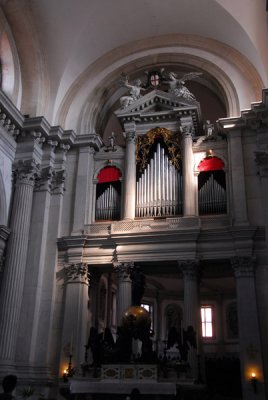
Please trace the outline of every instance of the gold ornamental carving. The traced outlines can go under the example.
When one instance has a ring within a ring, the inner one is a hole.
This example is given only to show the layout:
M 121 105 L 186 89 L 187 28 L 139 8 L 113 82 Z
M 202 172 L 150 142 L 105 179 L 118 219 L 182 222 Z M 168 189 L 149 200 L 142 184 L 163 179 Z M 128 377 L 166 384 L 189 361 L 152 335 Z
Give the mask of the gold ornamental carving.
M 137 136 L 136 145 L 136 162 L 140 172 L 144 170 L 149 161 L 149 154 L 152 147 L 155 141 L 155 139 L 161 137 L 168 153 L 170 161 L 178 170 L 180 169 L 181 151 L 181 140 L 179 135 L 171 133 L 171 131 L 165 128 L 155 127 L 157 128 L 152 129 L 145 135 L 141 135 Z

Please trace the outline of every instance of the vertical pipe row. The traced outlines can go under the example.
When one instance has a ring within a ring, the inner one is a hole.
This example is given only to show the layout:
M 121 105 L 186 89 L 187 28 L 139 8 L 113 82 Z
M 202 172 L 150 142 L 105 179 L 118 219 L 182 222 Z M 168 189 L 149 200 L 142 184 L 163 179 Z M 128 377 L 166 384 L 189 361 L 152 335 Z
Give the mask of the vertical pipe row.
M 165 150 L 158 144 L 154 154 L 149 163 L 139 178 L 136 187 L 136 217 L 151 217 L 171 215 L 176 215 L 182 211 L 182 175 L 176 170 L 175 166 L 171 164 L 167 155 L 165 155 Z
M 212 213 L 216 214 L 225 213 L 226 211 L 226 191 L 214 178 L 212 173 L 208 179 L 199 190 L 198 196 L 199 206 L 199 213 L 202 214 L 212 214 Z
M 119 218 L 120 208 L 120 200 L 121 202 L 120 196 L 116 189 L 110 184 L 108 188 L 99 196 L 96 202 L 96 220 L 111 220 Z

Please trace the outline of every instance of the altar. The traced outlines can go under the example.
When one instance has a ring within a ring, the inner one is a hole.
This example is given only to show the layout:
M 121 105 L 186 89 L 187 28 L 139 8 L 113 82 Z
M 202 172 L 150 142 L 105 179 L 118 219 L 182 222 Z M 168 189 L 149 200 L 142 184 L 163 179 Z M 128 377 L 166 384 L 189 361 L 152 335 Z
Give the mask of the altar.
M 126 395 L 130 394 L 133 389 L 136 388 L 144 395 L 167 395 L 174 396 L 183 388 L 182 390 L 194 388 L 195 386 L 193 379 L 184 377 L 174 379 L 174 375 L 169 381 L 167 378 L 163 381 L 159 376 L 158 366 L 154 364 L 106 364 L 101 367 L 99 375 L 95 379 L 92 375 L 82 376 L 80 375 L 70 378 L 70 391 L 72 395 L 89 394 L 122 394 Z
M 70 392 L 75 395 L 82 394 L 126 394 L 126 395 L 131 393 L 132 389 L 138 388 L 141 394 L 158 395 L 156 394 L 171 395 L 176 395 L 176 384 L 169 382 L 156 382 L 142 381 L 134 379 L 130 381 L 91 381 L 83 379 L 76 378 L 70 380 Z

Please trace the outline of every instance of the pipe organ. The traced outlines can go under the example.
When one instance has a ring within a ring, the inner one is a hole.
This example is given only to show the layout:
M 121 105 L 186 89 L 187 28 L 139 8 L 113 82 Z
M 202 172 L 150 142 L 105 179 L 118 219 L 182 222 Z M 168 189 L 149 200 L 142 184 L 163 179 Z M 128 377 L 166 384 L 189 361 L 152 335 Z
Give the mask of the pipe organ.
M 143 137 L 138 138 L 137 148 L 137 166 L 141 168 L 137 171 L 136 194 L 136 217 L 151 217 L 174 216 L 182 213 L 182 177 L 180 165 L 179 139 L 178 135 L 173 135 L 166 129 L 156 128 Z
M 119 193 L 116 189 L 112 184 L 109 184 L 107 188 L 97 197 L 96 204 L 96 220 L 115 220 L 120 218 L 120 209 L 121 197 Z
M 204 183 L 200 187 L 198 192 L 199 210 L 199 215 L 212 214 L 222 214 L 227 212 L 227 199 L 225 185 L 219 183 L 215 177 L 221 173 L 221 178 L 225 180 L 224 171 L 215 171 L 210 173 L 200 173 L 203 174 L 207 174 L 207 178 Z

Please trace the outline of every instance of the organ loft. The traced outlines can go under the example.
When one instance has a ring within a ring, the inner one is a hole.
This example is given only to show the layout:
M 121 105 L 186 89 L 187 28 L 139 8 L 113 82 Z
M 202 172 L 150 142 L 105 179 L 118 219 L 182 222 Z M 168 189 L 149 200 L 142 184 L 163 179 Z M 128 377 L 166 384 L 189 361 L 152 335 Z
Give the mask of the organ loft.
M 237 258 L 230 229 L 230 209 L 231 180 L 226 173 L 230 155 L 228 148 L 229 142 L 222 122 L 215 125 L 203 120 L 199 102 L 186 86 L 186 78 L 197 79 L 200 74 L 188 74 L 180 79 L 171 71 L 165 79 L 157 70 L 151 76 L 151 85 L 143 85 L 140 79 L 131 83 L 125 78 L 124 85 L 128 90 L 120 99 L 120 104 L 114 113 L 121 126 L 124 141 L 117 145 L 118 133 L 110 132 L 106 146 L 98 147 L 95 141 L 87 153 L 94 172 L 89 182 L 92 195 L 80 206 L 87 210 L 88 220 L 82 231 L 74 230 L 71 236 L 58 238 L 59 262 L 65 271 L 65 309 L 63 323 L 63 348 L 60 365 L 66 364 L 71 331 L 71 363 L 68 370 L 72 381 L 72 393 L 96 390 L 97 385 L 87 382 L 87 378 L 101 379 L 98 388 L 103 393 L 113 390 L 118 393 L 122 390 L 129 391 L 135 382 L 143 394 L 174 394 L 179 387 L 183 390 L 204 390 L 206 379 L 211 379 L 214 370 L 228 370 L 235 392 L 239 393 L 241 389 L 238 377 L 240 373 L 237 312 L 234 272 L 240 269 L 241 258 Z M 133 307 L 133 272 L 140 268 L 146 278 L 146 284 L 137 308 Z M 211 282 L 220 277 L 226 285 L 220 295 L 211 290 Z M 220 328 L 214 321 L 216 309 L 221 316 L 224 326 Z M 244 232 L 237 232 L 239 247 L 245 240 Z M 241 360 L 242 369 L 249 362 L 247 352 Z M 254 332 L 256 347 L 261 342 L 255 325 Z M 251 286 L 248 294 L 255 305 L 255 292 Z M 251 269 L 251 257 L 245 257 L 246 268 Z M 80 148 L 79 160 L 85 157 L 86 151 Z M 82 365 L 82 379 L 76 371 L 78 365 Z M 212 347 L 217 357 L 208 357 Z M 217 331 L 222 340 L 213 341 Z M 227 360 L 220 358 L 223 353 L 230 354 Z M 241 333 L 246 343 L 247 332 Z M 224 331 L 230 340 L 224 341 Z M 82 187 L 76 187 L 77 194 Z M 89 298 L 90 309 L 86 307 Z M 239 216 L 244 217 L 242 209 Z

